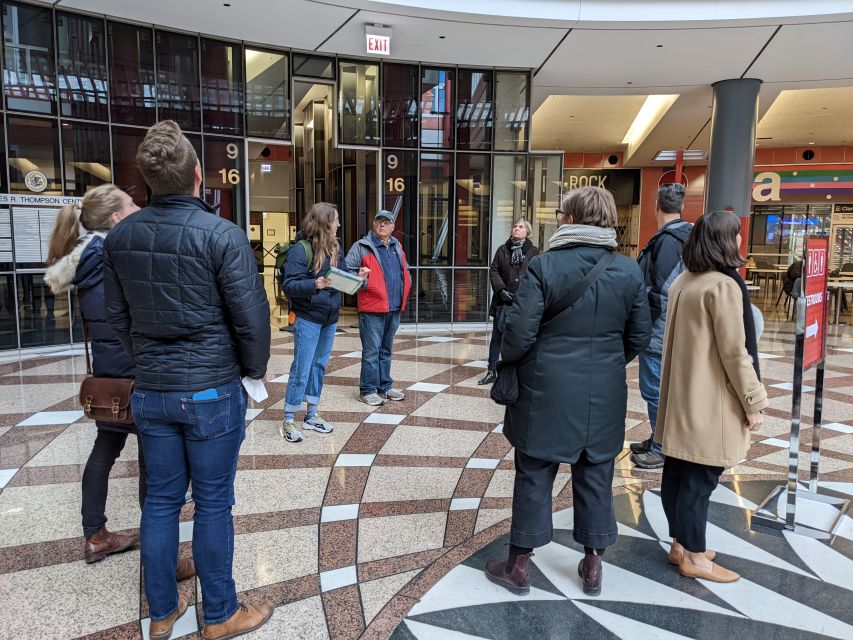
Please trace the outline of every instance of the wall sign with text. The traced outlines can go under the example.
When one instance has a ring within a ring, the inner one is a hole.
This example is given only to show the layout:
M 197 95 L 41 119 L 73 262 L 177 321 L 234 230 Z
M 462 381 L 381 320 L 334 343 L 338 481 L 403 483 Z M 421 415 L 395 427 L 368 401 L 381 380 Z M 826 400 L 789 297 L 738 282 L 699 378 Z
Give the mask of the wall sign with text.
M 804 267 L 806 310 L 805 316 L 803 369 L 807 369 L 825 358 L 826 342 L 827 313 L 828 309 L 827 290 L 829 247 L 829 241 L 828 237 L 808 236 L 806 261 Z

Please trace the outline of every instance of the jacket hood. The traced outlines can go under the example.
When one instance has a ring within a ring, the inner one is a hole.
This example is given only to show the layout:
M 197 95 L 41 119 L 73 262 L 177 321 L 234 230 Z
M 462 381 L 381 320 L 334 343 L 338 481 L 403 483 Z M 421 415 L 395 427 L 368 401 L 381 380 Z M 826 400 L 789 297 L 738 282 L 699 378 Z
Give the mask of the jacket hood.
M 85 277 L 77 278 L 77 272 L 84 253 L 94 238 L 100 238 L 101 242 L 106 236 L 106 232 L 91 232 L 82 237 L 71 253 L 62 258 L 47 269 L 44 279 L 54 295 L 63 293 L 75 286 L 85 286 Z M 81 276 L 91 276 L 91 274 L 81 274 Z

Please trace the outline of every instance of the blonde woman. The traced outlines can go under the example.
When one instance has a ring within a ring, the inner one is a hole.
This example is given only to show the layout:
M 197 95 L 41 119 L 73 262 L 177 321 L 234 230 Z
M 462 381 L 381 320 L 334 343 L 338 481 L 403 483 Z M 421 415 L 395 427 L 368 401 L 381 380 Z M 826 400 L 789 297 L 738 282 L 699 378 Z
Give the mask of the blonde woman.
M 295 413 L 301 409 L 303 401 L 307 402 L 307 411 L 303 424 L 303 429 L 326 433 L 332 432 L 334 428 L 319 415 L 318 408 L 327 363 L 333 346 L 341 301 L 341 293 L 330 287 L 330 280 L 323 276 L 332 265 L 346 271 L 344 256 L 336 235 L 340 226 L 339 213 L 333 204 L 318 203 L 313 205 L 305 216 L 302 227 L 303 238 L 290 249 L 284 271 L 283 287 L 288 296 L 297 319 L 294 328 L 294 354 L 286 390 L 284 422 L 280 429 L 280 435 L 289 442 L 301 442 L 303 437 L 295 422 Z M 358 274 L 363 277 L 369 273 L 369 269 L 363 267 Z
M 93 375 L 97 377 L 134 378 L 134 362 L 106 321 L 103 279 L 103 252 L 104 240 L 109 230 L 124 218 L 138 210 L 130 196 L 111 183 L 91 189 L 78 205 L 65 206 L 59 213 L 49 244 L 49 266 L 45 278 L 55 296 L 75 287 L 91 345 Z M 87 563 L 99 562 L 108 555 L 129 549 L 138 543 L 140 535 L 115 533 L 107 530 L 105 511 L 110 471 L 123 449 L 129 434 L 137 434 L 135 427 L 98 421 L 94 446 L 86 464 L 82 480 L 82 523 L 85 537 L 84 556 Z M 141 446 L 139 452 L 139 501 L 141 507 L 146 495 L 146 470 Z M 195 574 L 192 562 L 188 560 L 178 566 L 179 580 Z

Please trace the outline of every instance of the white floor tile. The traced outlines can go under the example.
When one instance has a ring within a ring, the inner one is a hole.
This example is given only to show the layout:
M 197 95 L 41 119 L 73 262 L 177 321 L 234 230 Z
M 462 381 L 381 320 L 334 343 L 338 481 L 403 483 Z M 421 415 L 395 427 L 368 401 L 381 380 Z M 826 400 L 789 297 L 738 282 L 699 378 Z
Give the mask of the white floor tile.
M 184 522 L 180 522 L 179 527 L 179 542 L 183 543 L 192 541 L 193 537 L 194 521 L 186 521 Z
M 284 374 L 270 381 L 272 383 L 287 383 L 289 379 L 289 372 L 288 374 Z
M 198 626 L 195 606 L 193 605 L 188 607 L 184 615 L 175 622 L 172 633 L 171 638 L 174 639 L 198 632 Z M 150 618 L 146 618 L 141 621 L 142 632 L 144 640 L 150 640 Z
M 757 509 L 757 505 L 749 500 L 736 493 L 724 485 L 719 484 L 710 497 L 711 501 L 732 506 L 740 507 L 751 511 Z
M 496 426 L 492 431 L 494 433 L 503 433 L 504 425 L 505 424 L 501 423 Z
M 419 382 L 407 388 L 412 391 L 428 392 L 433 393 L 438 393 L 443 391 L 448 388 L 449 385 L 432 383 Z
M 375 458 L 375 454 L 340 454 L 335 463 L 335 467 L 367 467 L 371 466 Z
M 457 341 L 461 338 L 446 336 L 430 336 L 432 337 L 420 338 L 418 339 L 419 341 L 441 343 Z
M 501 461 L 497 459 L 471 458 L 466 465 L 466 468 L 475 469 L 495 469 Z
M 359 504 L 350 504 L 348 505 L 339 505 L 322 507 L 320 523 L 332 522 L 357 519 L 359 510 Z
M 400 424 L 407 416 L 403 414 L 388 414 L 372 413 L 365 418 L 363 422 L 366 424 L 373 424 L 396 425 Z
M 41 411 L 21 422 L 16 426 L 32 426 L 55 425 L 67 425 L 75 422 L 84 416 L 83 410 L 75 411 Z
M 257 408 L 252 409 L 247 409 L 246 416 L 246 422 L 250 422 L 256 418 L 263 412 L 263 409 Z
M 352 585 L 357 583 L 357 574 L 355 565 L 319 573 L 321 592 L 325 592 Z
M 455 498 L 451 500 L 449 511 L 470 510 L 477 509 L 481 502 L 480 498 Z
M 823 425 L 822 424 L 822 428 L 828 429 L 839 432 L 847 434 L 853 433 L 853 427 L 845 424 L 839 423 L 831 423 Z
M 416 640 L 486 640 L 481 636 L 476 636 L 439 627 L 408 619 L 404 621 L 409 631 Z
M 833 549 L 825 543 L 810 537 L 796 534 L 785 530 L 783 533 L 788 543 L 808 567 L 824 581 L 833 584 L 849 591 L 853 591 L 853 561 Z
M 15 468 L 10 469 L 4 469 L 0 470 L 0 489 L 3 489 L 8 483 L 12 479 L 19 469 Z
M 781 383 L 770 385 L 771 387 L 789 391 L 793 391 L 794 386 L 792 382 L 784 382 L 786 383 Z M 808 393 L 814 391 L 815 389 L 814 387 L 804 384 L 802 387 L 802 393 Z
M 790 446 L 790 442 L 781 439 L 775 438 L 770 438 L 760 441 L 760 443 L 777 447 L 782 448 L 787 448 Z
M 348 358 L 356 358 L 360 359 L 362 356 L 362 352 L 360 351 L 354 351 L 349 353 L 343 354 L 337 357 Z
M 772 359 L 777 359 L 785 357 L 782 355 L 763 353 L 759 352 L 759 359 L 763 359 L 767 360 Z
M 476 368 L 480 368 L 484 369 L 488 368 L 488 361 L 477 360 L 475 361 L 469 362 L 462 366 Z

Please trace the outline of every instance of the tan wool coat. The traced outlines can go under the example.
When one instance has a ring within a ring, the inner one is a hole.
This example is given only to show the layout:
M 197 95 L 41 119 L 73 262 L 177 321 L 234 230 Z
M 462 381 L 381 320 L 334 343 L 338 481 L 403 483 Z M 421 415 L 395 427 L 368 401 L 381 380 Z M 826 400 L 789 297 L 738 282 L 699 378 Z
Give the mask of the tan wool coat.
M 671 285 L 663 350 L 659 409 L 655 441 L 661 444 L 664 455 L 701 464 L 726 468 L 734 466 L 744 459 L 750 444 L 750 432 L 745 426 L 746 414 L 759 412 L 768 406 L 767 393 L 757 376 L 746 348 L 741 290 L 732 278 L 714 271 L 700 273 L 684 272 Z

